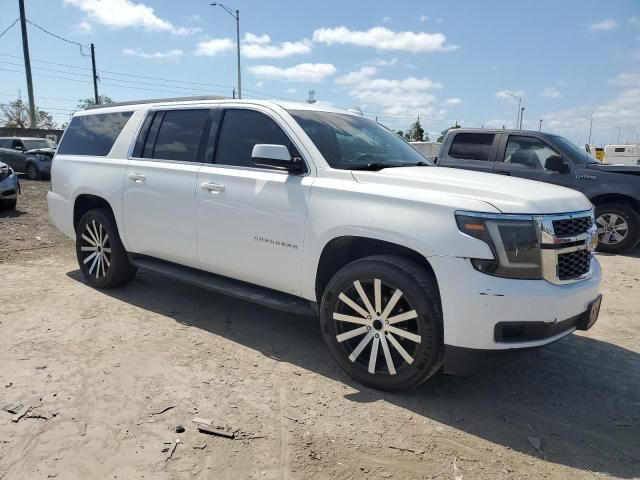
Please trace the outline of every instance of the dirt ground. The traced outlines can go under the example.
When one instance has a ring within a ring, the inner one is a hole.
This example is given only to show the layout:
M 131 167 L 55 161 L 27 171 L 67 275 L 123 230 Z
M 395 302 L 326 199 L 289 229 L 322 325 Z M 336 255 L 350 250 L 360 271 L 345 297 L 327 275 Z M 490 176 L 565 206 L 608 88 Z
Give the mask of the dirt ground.
M 591 331 L 573 335 L 545 349 L 526 354 L 518 361 L 467 379 L 438 375 L 414 391 L 392 394 L 364 388 L 345 375 L 330 358 L 314 319 L 284 314 L 214 294 L 149 273 L 140 273 L 126 288 L 98 292 L 85 285 L 75 262 L 72 242 L 54 230 L 48 219 L 45 197 L 49 182 L 24 181 L 17 214 L 0 214 L 0 407 L 15 402 L 32 407 L 22 419 L 0 409 L 0 479 L 245 479 L 527 479 L 640 478 L 640 250 L 626 256 L 598 256 L 604 268 L 604 302 L 600 319 Z M 216 425 L 236 433 L 236 440 L 199 433 L 191 421 L 194 416 L 212 418 Z M 161 451 L 180 439 L 171 458 Z M 185 433 L 174 432 L 177 425 L 185 426 Z

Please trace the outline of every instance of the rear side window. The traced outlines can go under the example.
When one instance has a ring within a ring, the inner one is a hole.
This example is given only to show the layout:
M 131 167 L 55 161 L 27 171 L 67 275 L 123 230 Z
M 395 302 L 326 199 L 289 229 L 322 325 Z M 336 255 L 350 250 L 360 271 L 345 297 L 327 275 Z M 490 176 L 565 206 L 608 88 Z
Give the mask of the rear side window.
M 57 151 L 58 154 L 102 156 L 106 156 L 110 151 L 118 136 L 131 116 L 133 112 L 117 112 L 78 116 L 74 117 L 66 130 L 61 143 Z
M 474 133 L 457 133 L 450 147 L 449 155 L 452 157 L 462 159 L 486 161 L 489 159 L 489 155 L 495 136 L 494 134 Z
M 203 139 L 203 134 L 207 126 L 210 113 L 210 109 L 187 109 L 177 110 L 159 111 L 149 115 L 142 130 L 141 136 L 137 142 L 135 155 L 144 158 L 190 162 L 199 162 L 199 153 Z
M 251 156 L 254 145 L 259 144 L 287 145 L 291 153 L 292 146 L 288 137 L 283 131 L 271 118 L 260 112 L 250 110 L 230 109 L 225 112 L 219 135 L 216 153 L 215 164 L 249 167 L 256 167 L 251 160 Z
M 617 153 L 621 153 L 625 152 L 625 148 L 623 147 L 618 147 L 613 150 Z
M 5 139 L 0 139 L 0 148 L 10 148 L 11 146 L 11 140 Z

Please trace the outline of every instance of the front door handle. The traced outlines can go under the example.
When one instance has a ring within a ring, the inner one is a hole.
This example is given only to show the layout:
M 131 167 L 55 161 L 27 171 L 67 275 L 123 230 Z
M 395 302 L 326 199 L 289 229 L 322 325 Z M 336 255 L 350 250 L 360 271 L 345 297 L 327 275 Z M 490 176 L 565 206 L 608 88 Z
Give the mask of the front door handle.
M 224 185 L 215 183 L 208 183 L 204 182 L 206 183 L 202 183 L 201 188 L 213 194 L 221 193 L 225 191 L 225 189 Z
M 511 176 L 511 172 L 507 171 L 497 170 L 496 173 L 500 175 Z
M 137 183 L 140 183 L 146 180 L 146 179 L 145 175 L 140 174 L 136 173 L 133 173 L 129 175 L 129 179 L 130 179 Z

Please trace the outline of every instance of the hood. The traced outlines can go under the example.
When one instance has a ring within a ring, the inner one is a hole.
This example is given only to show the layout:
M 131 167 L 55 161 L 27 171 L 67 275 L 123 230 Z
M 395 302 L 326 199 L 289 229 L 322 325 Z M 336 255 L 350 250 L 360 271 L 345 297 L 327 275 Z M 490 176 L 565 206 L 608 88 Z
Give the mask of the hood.
M 587 168 L 593 169 L 597 171 L 604 171 L 614 173 L 628 174 L 635 175 L 640 175 L 640 166 L 619 165 L 609 164 L 589 164 Z
M 25 151 L 26 154 L 44 154 L 53 157 L 56 151 L 56 149 L 52 148 L 36 148 L 38 149 L 33 149 Z
M 388 186 L 424 189 L 450 196 L 485 201 L 504 213 L 525 214 L 540 214 L 563 213 L 588 210 L 593 207 L 584 195 L 574 190 L 542 182 L 458 169 L 433 166 L 435 167 L 405 167 L 389 168 L 378 171 L 352 171 L 353 175 L 357 182 Z

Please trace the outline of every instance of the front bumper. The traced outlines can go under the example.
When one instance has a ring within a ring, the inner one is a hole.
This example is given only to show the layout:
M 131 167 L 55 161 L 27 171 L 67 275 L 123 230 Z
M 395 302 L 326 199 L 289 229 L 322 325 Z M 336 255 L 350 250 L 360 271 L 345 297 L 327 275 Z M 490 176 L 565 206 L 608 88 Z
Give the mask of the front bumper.
M 20 189 L 18 178 L 16 174 L 12 173 L 11 175 L 0 181 L 0 200 L 12 200 L 16 199 Z
M 600 294 L 601 269 L 596 259 L 592 260 L 592 276 L 588 279 L 567 285 L 555 285 L 543 280 L 522 280 L 499 278 L 475 271 L 469 259 L 446 256 L 428 258 L 438 281 L 443 311 L 445 354 L 445 372 L 447 368 L 446 351 L 454 352 L 460 349 L 485 351 L 488 356 L 496 356 L 498 351 L 522 350 L 546 345 L 560 339 L 576 330 L 578 318 L 586 312 L 591 304 Z M 517 329 L 518 325 L 522 327 L 523 335 L 517 335 Z

